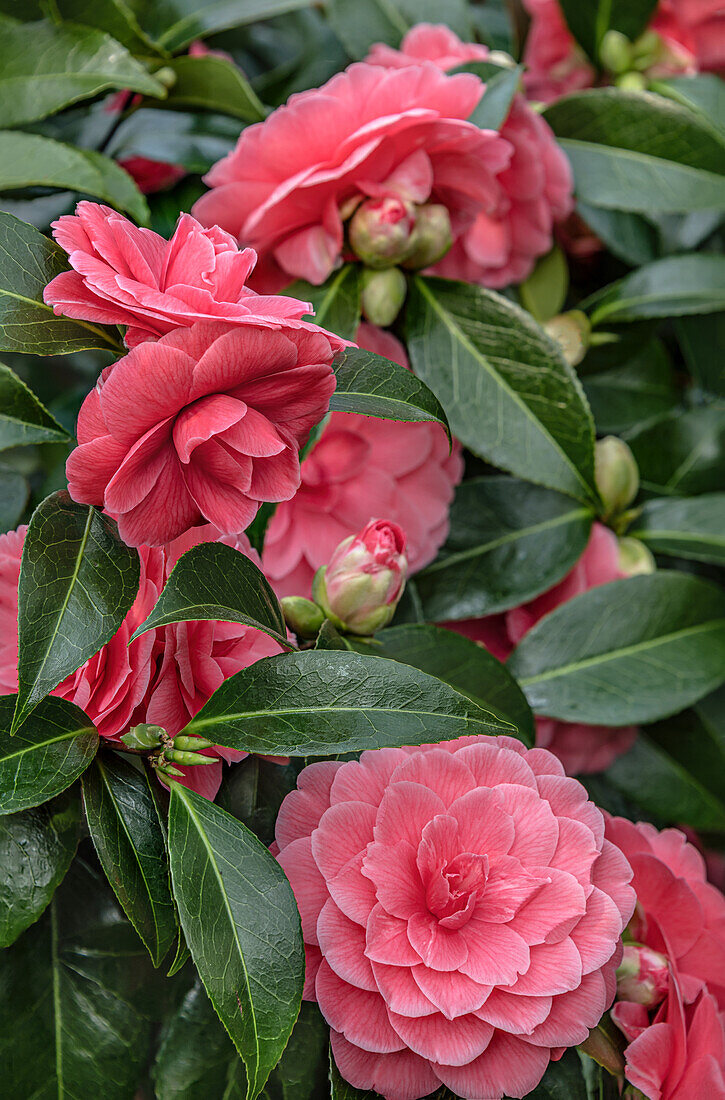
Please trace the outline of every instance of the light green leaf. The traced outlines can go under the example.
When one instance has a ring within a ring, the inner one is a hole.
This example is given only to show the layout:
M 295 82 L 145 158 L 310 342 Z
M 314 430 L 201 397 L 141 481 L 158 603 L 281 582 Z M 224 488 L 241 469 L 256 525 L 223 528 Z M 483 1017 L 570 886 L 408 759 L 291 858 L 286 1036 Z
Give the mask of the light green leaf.
M 162 4 L 153 4 L 146 7 L 141 18 L 144 29 L 161 49 L 176 52 L 183 50 L 195 39 L 236 27 L 286 14 L 290 12 L 309 7 L 313 0 L 205 0 L 167 0 Z
M 187 56 L 174 59 L 166 64 L 176 75 L 176 80 L 170 89 L 167 102 L 169 106 L 183 105 L 228 114 L 247 122 L 256 122 L 264 119 L 267 112 L 241 71 L 235 64 L 224 58 L 209 55 L 192 57 Z M 166 120 L 159 119 L 159 124 L 162 128 Z

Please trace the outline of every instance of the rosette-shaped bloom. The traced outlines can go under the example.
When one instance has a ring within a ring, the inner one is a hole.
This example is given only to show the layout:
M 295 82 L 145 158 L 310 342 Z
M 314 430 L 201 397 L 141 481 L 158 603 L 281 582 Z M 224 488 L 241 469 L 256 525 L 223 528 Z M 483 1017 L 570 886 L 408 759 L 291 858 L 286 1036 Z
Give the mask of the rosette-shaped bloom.
M 517 95 L 500 130 L 501 135 L 512 147 L 512 156 L 508 166 L 496 177 L 500 190 L 496 201 L 480 210 L 473 225 L 457 239 L 451 250 L 435 267 L 436 272 L 448 277 L 494 287 L 520 282 L 530 274 L 537 257 L 549 251 L 552 245 L 554 223 L 571 213 L 573 182 L 568 160 L 556 143 L 549 125 L 528 106 L 523 96 Z M 445 25 L 420 24 L 409 30 L 398 51 L 379 43 L 373 46 L 366 60 L 370 63 L 400 68 L 429 61 L 443 70 L 489 56 L 484 46 L 463 42 Z
M 384 517 L 400 526 L 406 533 L 409 573 L 416 572 L 432 561 L 448 533 L 448 512 L 455 486 L 463 474 L 463 461 L 458 443 L 450 453 L 445 431 L 437 424 L 396 422 L 347 413 L 333 412 L 321 436 L 302 463 L 300 489 L 292 499 L 279 505 L 267 528 L 263 553 L 264 571 L 280 596 L 300 595 L 309 597 L 315 570 L 327 563 L 339 543 L 365 526 L 371 518 Z M 405 349 L 392 334 L 362 323 L 356 337 L 359 345 L 408 367 Z
M 213 323 L 200 322 L 167 334 L 158 341 L 139 344 L 126 357 L 104 371 L 80 410 L 77 432 L 79 444 L 66 462 L 70 493 L 76 501 L 103 506 L 117 517 L 120 534 L 129 545 L 163 545 L 208 520 L 224 535 L 243 531 L 254 517 L 261 502 L 290 500 L 300 484 L 299 445 L 326 411 L 336 381 L 331 367 L 335 339 L 321 330 L 289 329 L 282 331 L 248 325 L 234 327 Z
M 576 565 L 559 583 L 529 602 L 507 612 L 476 619 L 449 622 L 444 625 L 482 644 L 499 660 L 505 661 L 527 632 L 544 616 L 566 601 L 596 586 L 621 578 L 617 540 L 614 534 L 601 524 L 595 522 L 587 547 Z M 636 727 L 621 727 L 615 728 L 560 721 L 543 716 L 536 716 L 537 744 L 554 752 L 560 759 L 569 774 L 580 774 L 605 770 L 613 760 L 631 747 L 636 736 Z
M 321 284 L 341 260 L 345 223 L 362 199 L 392 195 L 413 203 L 439 203 L 448 209 L 454 237 L 470 225 L 479 209 L 494 205 L 500 192 L 495 179 L 511 158 L 511 147 L 493 131 L 484 131 L 466 121 L 482 95 L 482 83 L 470 73 L 447 76 L 431 65 L 382 72 L 379 67 L 357 62 L 321 87 L 294 95 L 263 122 L 244 128 L 235 149 L 204 177 L 211 190 L 194 204 L 194 215 L 205 225 L 217 224 L 261 255 L 254 285 L 275 291 L 298 277 Z
M 59 315 L 101 323 L 129 326 L 125 338 L 128 348 L 201 320 L 219 320 L 230 324 L 317 329 L 302 317 L 312 311 L 309 304 L 290 297 L 258 295 L 246 285 L 258 257 L 252 249 L 239 250 L 235 240 L 216 226 L 205 228 L 188 214 L 181 214 L 173 236 L 168 241 L 151 230 L 135 227 L 128 219 L 106 206 L 87 201 L 79 202 L 75 215 L 65 215 L 53 223 L 54 238 L 68 254 L 72 270 L 58 275 L 45 288 L 44 299 Z
M 604 819 L 577 781 L 569 778 L 553 755 L 509 738 L 479 737 L 412 749 L 385 749 L 363 753 L 359 762 L 312 764 L 299 775 L 298 789 L 284 800 L 275 826 L 279 860 L 289 878 L 300 909 L 307 956 L 306 997 L 316 999 L 331 1028 L 332 1046 L 339 1070 L 354 1087 L 375 1089 L 388 1100 L 417 1100 L 444 1084 L 469 1100 L 522 1097 L 533 1089 L 560 1048 L 582 1042 L 612 1001 L 621 949 L 619 938 L 634 909 L 630 867 L 618 849 L 604 838 Z

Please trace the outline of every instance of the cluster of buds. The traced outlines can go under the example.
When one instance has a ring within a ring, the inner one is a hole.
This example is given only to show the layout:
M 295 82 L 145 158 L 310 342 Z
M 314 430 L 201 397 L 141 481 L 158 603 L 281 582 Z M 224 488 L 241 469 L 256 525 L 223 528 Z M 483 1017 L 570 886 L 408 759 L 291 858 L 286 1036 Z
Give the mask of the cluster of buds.
M 351 250 L 365 265 L 362 300 L 363 313 L 370 322 L 384 327 L 392 323 L 405 300 L 407 285 L 401 267 L 411 270 L 419 270 L 435 264 L 451 248 L 452 240 L 450 217 L 445 206 L 435 203 L 418 205 L 393 194 L 366 199 L 356 207 L 348 226 L 348 239 Z
M 212 764 L 218 762 L 216 757 L 202 755 L 203 751 L 212 747 L 212 743 L 203 737 L 178 734 L 172 738 L 162 726 L 142 723 L 131 728 L 121 739 L 126 748 L 133 752 L 148 753 L 149 763 L 156 773 L 168 779 L 184 775 L 175 765 L 191 766 Z
M 326 618 L 343 633 L 367 637 L 386 626 L 391 620 L 404 589 L 407 572 L 406 540 L 403 530 L 396 524 L 381 520 L 372 520 L 356 535 L 348 537 L 339 544 L 327 565 L 318 570 L 313 581 L 312 600 L 295 597 L 283 598 L 282 604 L 287 624 L 300 637 L 314 637 Z

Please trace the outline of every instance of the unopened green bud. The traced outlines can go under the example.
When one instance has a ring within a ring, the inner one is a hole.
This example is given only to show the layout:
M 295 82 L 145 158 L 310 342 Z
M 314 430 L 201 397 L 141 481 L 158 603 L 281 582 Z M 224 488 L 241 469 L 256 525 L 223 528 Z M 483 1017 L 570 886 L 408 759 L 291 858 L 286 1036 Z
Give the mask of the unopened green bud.
M 603 68 L 614 74 L 622 74 L 631 68 L 633 56 L 633 47 L 629 39 L 622 33 L 614 29 L 609 29 L 603 37 L 600 48 L 599 57 Z
M 398 267 L 391 267 L 384 271 L 376 271 L 368 269 L 363 272 L 362 311 L 368 321 L 381 327 L 388 327 L 396 318 L 405 300 L 407 289 L 407 285 L 405 277 Z
M 176 763 L 189 766 L 214 764 L 218 762 L 218 758 L 208 757 L 196 752 L 179 750 L 174 748 L 166 752 L 166 757 Z
M 159 765 L 155 768 L 158 773 L 167 777 L 183 777 L 185 773 L 168 763 L 164 765 Z
M 134 751 L 155 749 L 160 745 L 165 731 L 161 726 L 151 724 L 140 723 L 129 730 L 126 734 L 122 735 L 121 740 L 126 747 Z
M 631 91 L 640 92 L 645 90 L 647 86 L 647 81 L 643 74 L 635 71 L 630 71 L 623 74 L 616 79 L 616 86 L 625 91 Z
M 165 65 L 153 74 L 155 79 L 161 83 L 167 89 L 173 87 L 177 80 L 177 75 L 173 69 Z
M 201 751 L 212 747 L 214 743 L 205 738 L 194 735 L 190 736 L 179 734 L 173 739 L 173 746 L 175 749 L 192 751 Z
M 582 311 L 574 310 L 556 316 L 547 321 L 543 326 L 548 335 L 559 344 L 566 362 L 571 366 L 576 366 L 582 361 L 588 349 L 590 341 L 591 327 L 588 317 Z
M 410 249 L 403 262 L 404 267 L 411 270 L 419 270 L 433 265 L 448 252 L 452 244 L 452 234 L 450 218 L 447 208 L 443 205 L 434 203 L 418 207 L 416 223 L 409 240 Z
M 656 562 L 654 556 L 646 545 L 637 538 L 626 536 L 619 539 L 618 545 L 619 551 L 619 572 L 628 577 L 645 574 L 650 574 L 656 571 Z
M 639 487 L 639 472 L 635 458 L 626 442 L 614 436 L 608 436 L 595 443 L 595 481 L 604 506 L 604 519 L 620 513 L 636 498 Z
M 348 235 L 351 249 L 367 266 L 377 269 L 386 269 L 399 263 L 408 254 L 416 218 L 413 205 L 395 196 L 391 195 L 379 198 L 369 199 L 358 206 L 350 222 Z
M 312 638 L 316 637 L 325 617 L 324 612 L 311 600 L 298 596 L 292 596 L 281 599 L 281 605 L 285 620 L 290 629 L 299 637 L 306 638 Z

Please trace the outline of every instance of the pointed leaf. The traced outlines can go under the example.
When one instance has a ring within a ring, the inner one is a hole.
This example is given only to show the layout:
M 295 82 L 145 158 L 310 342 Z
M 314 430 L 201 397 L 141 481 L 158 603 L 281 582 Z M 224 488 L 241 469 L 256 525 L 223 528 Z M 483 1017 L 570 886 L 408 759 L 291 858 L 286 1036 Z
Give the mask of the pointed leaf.
M 516 733 L 496 720 L 495 716 L 433 677 L 394 662 L 350 652 L 309 650 L 277 657 L 265 658 L 226 680 L 191 722 L 188 730 L 205 735 L 214 743 L 255 753 L 274 755 L 328 755 L 386 746 L 412 745 L 432 741 L 443 741 L 471 733 Z
M 593 423 L 578 379 L 563 359 L 560 350 L 527 313 L 499 294 L 469 285 L 441 279 L 415 277 L 407 312 L 409 350 L 416 374 L 428 384 L 442 403 L 454 434 L 477 455 L 518 476 L 586 501 L 597 500 L 593 470 Z
M 285 648 L 293 648 L 287 637 L 283 614 L 273 590 L 263 573 L 245 554 L 223 543 L 203 543 L 186 552 L 175 565 L 158 601 L 150 615 L 135 632 L 134 638 L 153 628 L 177 622 L 200 620 L 217 620 L 241 623 L 266 632 Z
M 305 960 L 299 917 L 291 887 L 275 858 L 240 822 L 201 796 L 173 782 L 169 814 L 169 847 L 173 888 L 186 940 L 210 999 L 246 1065 L 248 1100 L 258 1096 L 284 1049 L 299 1012 L 304 976 Z
M 330 400 L 330 410 L 349 412 L 394 420 L 419 422 L 423 421 L 440 423 L 450 436 L 446 415 L 438 400 L 425 383 L 404 367 L 384 357 L 360 348 L 348 348 L 338 354 L 333 364 L 337 381 L 336 389 Z
M 524 66 L 518 65 L 511 68 L 502 68 L 487 77 L 483 77 L 486 81 L 486 89 L 481 99 L 468 120 L 475 125 L 483 129 L 499 130 L 508 116 L 512 101 L 518 89 Z M 463 67 L 464 70 L 473 71 L 478 67 L 474 63 Z
M 437 621 L 479 617 L 518 606 L 556 584 L 574 565 L 586 547 L 593 518 L 589 510 L 556 492 L 512 478 L 500 476 L 477 478 L 459 484 L 450 512 L 450 528 L 448 538 L 437 559 L 414 578 L 426 619 Z
M 260 20 L 268 19 L 310 6 L 313 0 L 170 0 L 162 5 L 146 5 L 141 19 L 144 29 L 156 43 L 159 48 L 173 52 L 180 52 L 195 39 Z
M 9 367 L 0 362 L 0 450 L 20 445 L 44 442 L 65 442 L 70 439 L 69 435 L 48 412 L 27 386 Z
M 714 313 L 725 309 L 725 257 L 700 253 L 665 258 L 644 266 L 596 294 L 582 307 L 590 309 L 592 325 L 597 326 L 627 323 L 655 318 Z
M 170 107 L 181 105 L 227 114 L 248 122 L 262 121 L 266 116 L 266 110 L 240 69 L 232 62 L 223 57 L 209 55 L 195 57 L 185 56 L 174 59 L 166 64 L 175 74 L 176 80 L 170 89 L 167 102 Z M 161 126 L 165 125 L 165 119 L 159 122 Z
M 177 937 L 177 924 L 170 890 L 169 871 L 162 822 L 148 773 L 140 770 L 115 753 L 99 755 L 83 777 L 84 804 L 89 831 L 104 871 L 122 907 L 147 948 L 155 967 L 159 965 Z
M 627 439 L 639 466 L 641 487 L 648 492 L 660 495 L 680 496 L 720 491 L 725 483 L 725 408 L 714 404 L 692 408 L 684 412 L 679 409 L 650 426 L 645 425 Z
M 716 688 L 725 680 L 725 591 L 701 579 L 678 572 L 661 571 L 597 586 L 556 608 L 528 632 L 510 658 L 509 669 L 518 680 L 534 712 L 567 721 L 616 726 L 653 721 L 681 710 Z
M 654 553 L 707 562 L 718 565 L 725 565 L 725 493 L 713 493 L 691 498 L 650 500 L 646 503 L 633 526 L 627 533 L 644 541 Z
M 670 413 L 679 405 L 680 397 L 670 360 L 661 343 L 653 341 L 620 365 L 585 375 L 582 380 L 585 392 L 592 410 L 599 434 L 619 434 L 657 420 Z
M 318 286 L 299 280 L 291 284 L 283 293 L 312 304 L 315 323 L 345 339 L 354 340 L 361 318 L 361 268 L 359 264 L 348 263 L 333 273 L 326 282 Z
M 18 662 L 19 691 L 13 729 L 17 729 L 39 701 L 99 650 L 116 633 L 137 596 L 140 569 L 138 553 L 120 541 L 114 520 L 93 508 L 75 503 L 65 491 L 57 491 L 40 504 L 32 516 L 24 544 L 18 592 L 19 657 Z
M 16 527 L 20 521 L 30 494 L 30 486 L 25 477 L 13 468 L 0 466 L 0 533 L 4 533 Z
M 212 1097 L 225 1100 L 246 1095 L 245 1066 L 216 1014 L 202 983 L 197 980 L 168 1021 L 164 1030 L 153 1070 L 156 1100 L 208 1100 Z
M 2 696 L 0 700 L 0 814 L 10 814 L 42 804 L 71 785 L 92 761 L 98 746 L 98 735 L 90 720 L 75 706 L 63 700 L 51 698 L 42 701 L 19 733 L 11 737 L 8 733 L 16 696 Z

